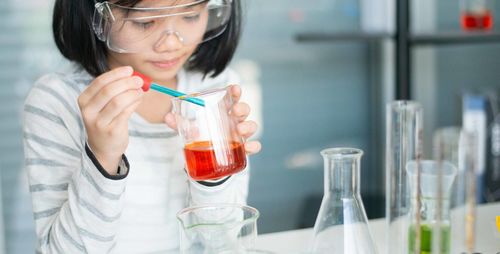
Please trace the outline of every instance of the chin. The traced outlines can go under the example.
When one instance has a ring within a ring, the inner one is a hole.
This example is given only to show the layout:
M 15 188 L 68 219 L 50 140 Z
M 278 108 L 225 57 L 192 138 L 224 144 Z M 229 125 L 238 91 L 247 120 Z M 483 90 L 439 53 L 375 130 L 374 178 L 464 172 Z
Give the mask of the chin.
M 151 72 L 151 76 L 154 80 L 161 81 L 169 81 L 175 78 L 180 68 L 173 70 L 154 70 Z

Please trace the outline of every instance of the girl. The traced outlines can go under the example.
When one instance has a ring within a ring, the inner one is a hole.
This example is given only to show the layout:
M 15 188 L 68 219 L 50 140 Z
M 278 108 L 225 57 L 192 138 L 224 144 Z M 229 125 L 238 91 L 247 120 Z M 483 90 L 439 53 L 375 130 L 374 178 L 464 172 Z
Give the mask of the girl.
M 141 72 L 162 85 L 188 93 L 238 82 L 237 74 L 226 68 L 232 57 L 239 40 L 241 12 L 239 0 L 120 0 L 114 1 L 56 0 L 53 18 L 53 31 L 56 43 L 62 54 L 74 63 L 74 69 L 68 73 L 47 75 L 38 80 L 26 100 L 24 111 L 24 126 L 25 160 L 28 173 L 38 240 L 37 253 L 175 253 L 178 245 L 178 229 L 175 214 L 187 205 L 206 203 L 244 203 L 247 195 L 248 171 L 213 181 L 197 182 L 189 180 L 185 172 L 181 141 L 176 133 L 170 98 L 163 94 L 142 91 L 143 80 L 133 75 L 133 71 Z M 245 120 L 250 110 L 247 104 L 238 102 L 231 111 L 239 118 L 238 131 L 245 138 L 251 137 L 257 130 L 256 123 Z M 260 143 L 256 141 L 245 142 L 245 150 L 250 154 L 260 151 Z M 239 99 L 242 90 L 234 85 L 230 90 L 235 100 Z

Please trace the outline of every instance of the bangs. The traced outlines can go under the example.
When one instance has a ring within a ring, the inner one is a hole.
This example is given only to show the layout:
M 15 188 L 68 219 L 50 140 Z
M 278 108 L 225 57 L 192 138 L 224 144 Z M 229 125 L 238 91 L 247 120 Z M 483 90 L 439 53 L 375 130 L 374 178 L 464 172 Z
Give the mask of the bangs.
M 116 1 L 112 1 L 109 3 L 119 8 L 112 8 L 113 15 L 116 17 L 128 19 L 129 18 L 134 18 L 135 16 L 154 15 L 159 16 L 163 15 L 178 14 L 187 14 L 195 12 L 200 12 L 207 7 L 207 3 L 211 0 L 118 0 Z
M 148 8 L 148 6 L 137 6 L 140 2 L 144 2 L 145 3 L 149 1 L 145 0 L 118 0 L 116 1 L 110 1 L 111 3 L 125 7 L 133 7 Z M 191 5 L 189 4 L 199 2 L 198 4 L 200 4 L 208 2 L 208 0 L 201 1 L 199 0 L 169 0 L 167 5 L 166 6 L 187 5 Z M 153 0 L 149 2 L 156 4 L 160 3 L 159 2 L 158 0 Z
M 142 1 L 143 0 L 119 0 L 115 2 L 114 1 L 111 3 L 118 5 L 126 7 L 133 7 L 137 5 L 138 3 Z

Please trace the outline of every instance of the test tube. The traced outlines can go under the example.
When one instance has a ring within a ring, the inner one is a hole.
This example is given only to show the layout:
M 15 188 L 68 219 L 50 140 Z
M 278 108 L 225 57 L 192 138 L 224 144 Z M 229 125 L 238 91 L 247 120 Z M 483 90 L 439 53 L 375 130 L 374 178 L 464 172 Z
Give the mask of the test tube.
M 448 253 L 473 253 L 475 246 L 476 205 L 477 189 L 476 184 L 477 178 L 476 173 L 478 169 L 477 154 L 477 135 L 472 132 L 468 132 L 458 127 L 448 127 L 437 130 L 434 137 L 435 158 L 439 161 L 448 161 L 455 165 L 458 169 L 456 178 L 453 184 L 452 196 L 450 202 L 451 207 L 450 211 L 451 221 L 450 219 L 451 230 L 450 238 L 452 242 L 450 252 Z M 444 210 L 439 212 L 443 215 Z M 448 207 L 441 207 L 445 209 Z
M 445 145 L 444 137 L 438 133 L 434 137 L 433 143 L 434 147 L 434 158 L 436 162 L 437 166 L 436 170 L 438 175 L 437 184 L 436 217 L 435 216 L 436 221 L 433 225 L 432 232 L 432 254 L 438 254 L 445 250 L 449 252 L 449 245 L 441 242 L 445 240 L 445 232 L 443 228 L 443 217 L 444 209 L 449 209 L 450 206 L 444 207 L 443 188 L 443 165 L 445 161 L 445 155 L 450 153 Z M 449 234 L 449 229 L 446 233 Z
M 422 107 L 419 103 L 412 101 L 396 101 L 387 104 L 386 127 L 386 208 L 387 232 L 387 254 L 394 254 L 409 253 L 408 237 L 409 227 L 410 196 L 410 192 L 406 170 L 406 166 L 409 161 L 417 161 L 417 179 L 416 188 L 420 191 L 420 162 L 422 158 Z M 416 230 L 415 248 L 413 253 L 420 253 L 420 230 Z M 416 213 L 420 211 L 419 194 L 421 193 L 417 192 L 417 206 Z M 415 228 L 420 228 L 419 214 L 416 216 Z
M 477 190 L 476 185 L 476 173 L 478 169 L 478 157 L 477 146 L 478 138 L 477 133 L 474 132 L 462 131 L 460 139 L 459 150 L 459 168 L 465 172 L 465 192 L 466 190 L 465 199 L 465 237 L 463 245 L 465 246 L 467 253 L 473 253 L 475 246 L 476 212 L 476 194 Z

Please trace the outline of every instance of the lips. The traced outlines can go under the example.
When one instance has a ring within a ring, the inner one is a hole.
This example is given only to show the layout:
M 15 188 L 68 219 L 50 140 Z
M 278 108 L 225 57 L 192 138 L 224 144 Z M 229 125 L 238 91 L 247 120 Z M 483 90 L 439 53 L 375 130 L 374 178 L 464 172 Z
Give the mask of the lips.
M 157 67 L 163 69 L 168 69 L 173 67 L 179 63 L 180 59 L 180 57 L 176 58 L 174 58 L 169 60 L 155 61 L 151 61 L 152 64 Z

